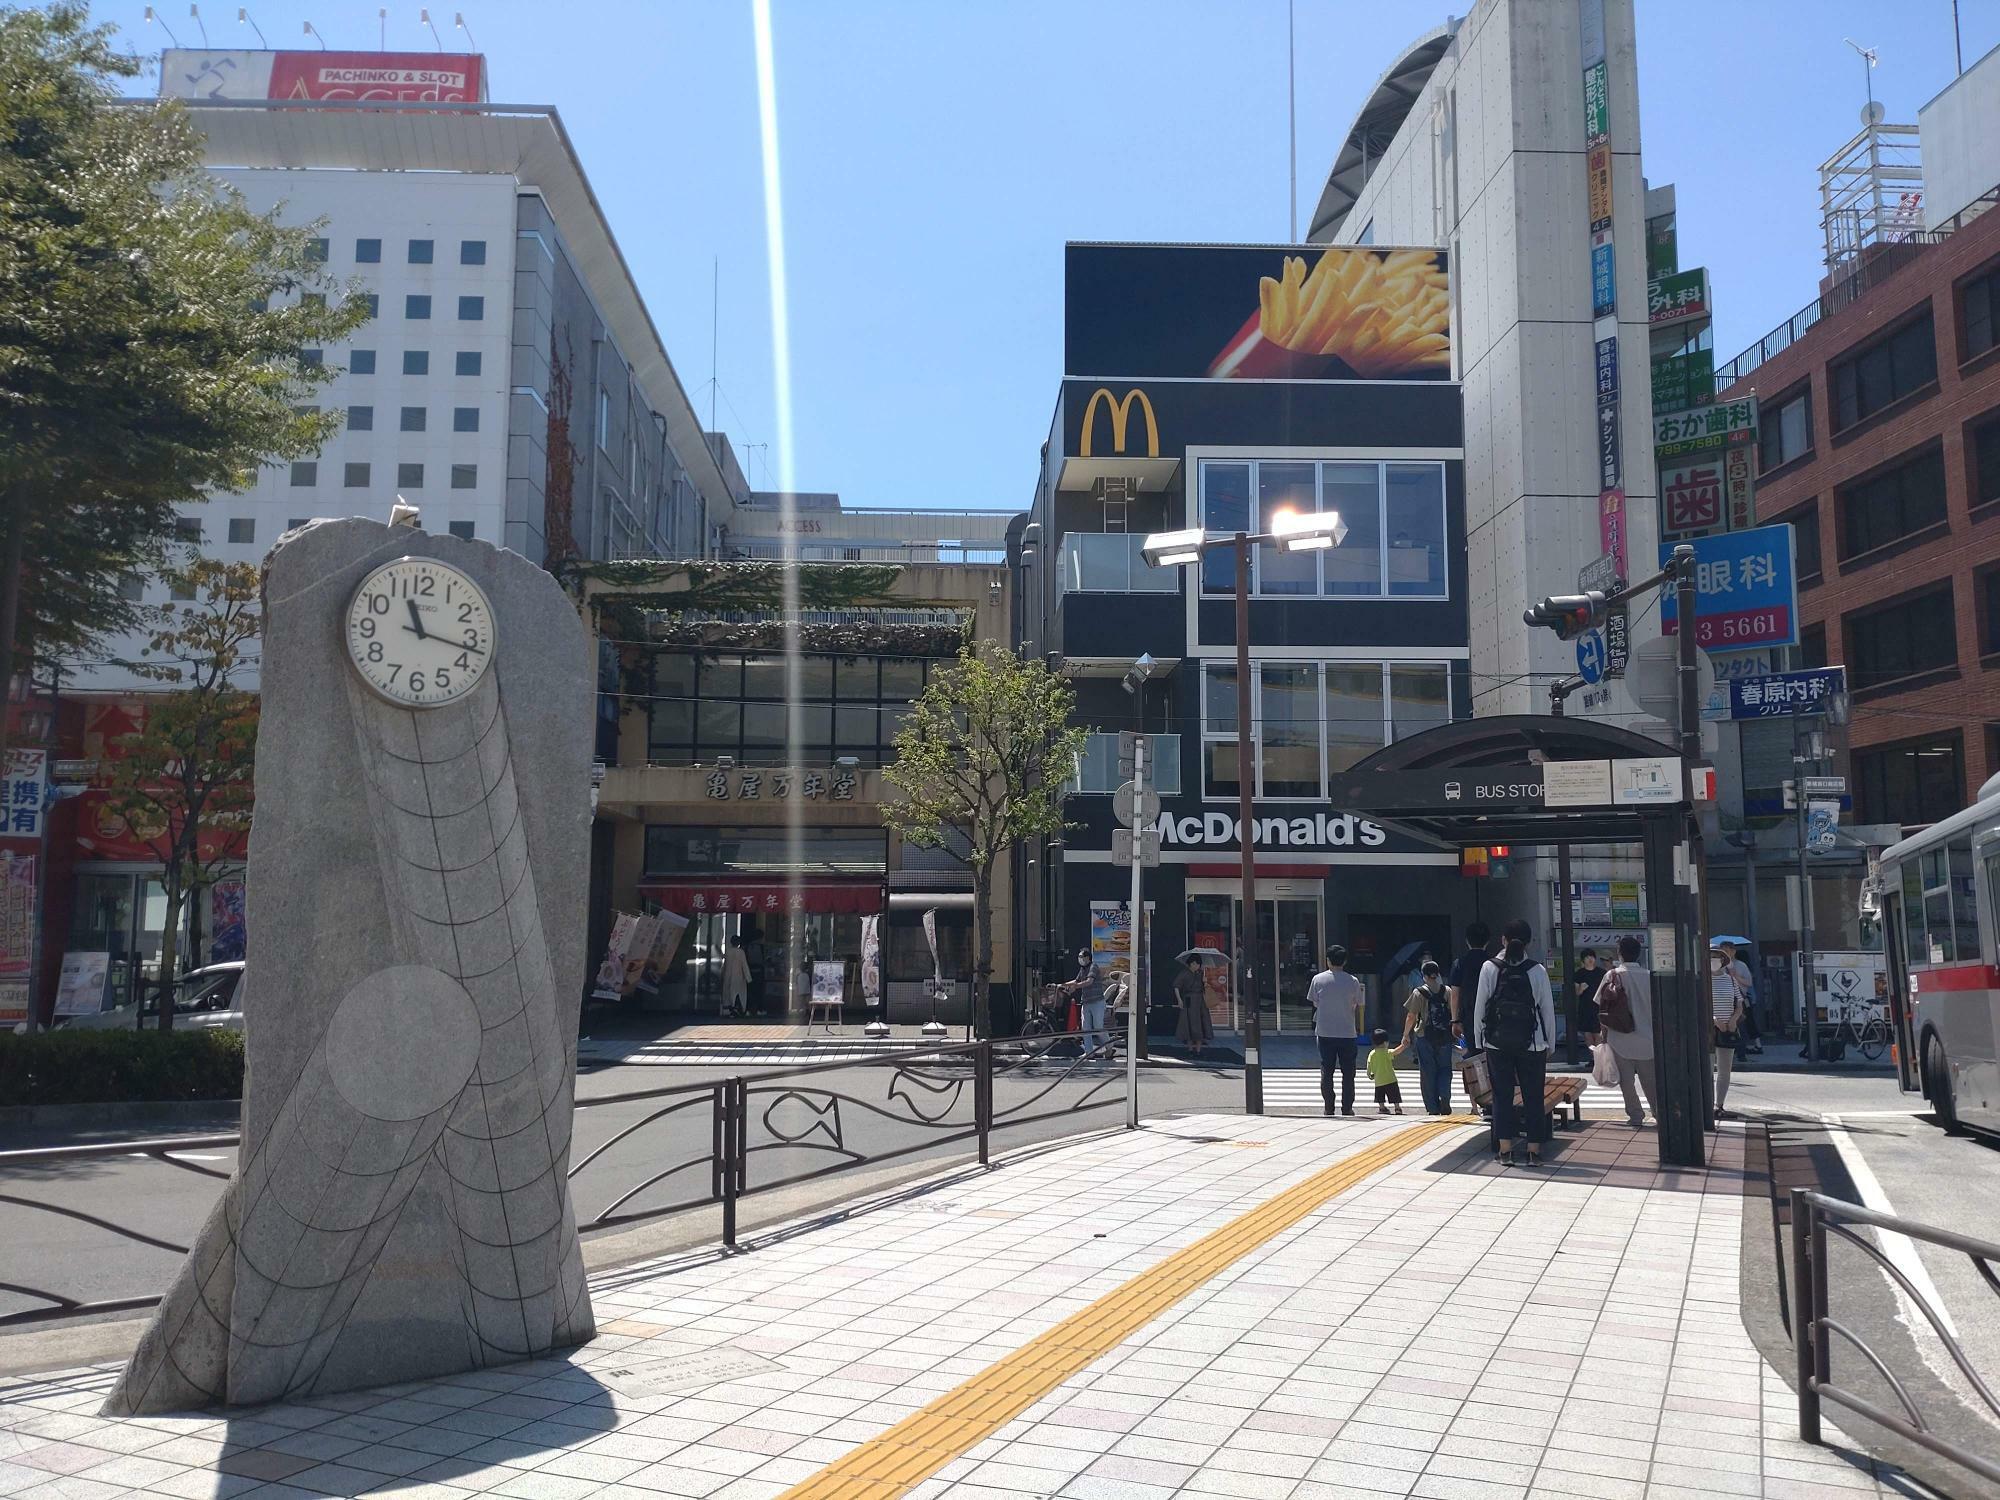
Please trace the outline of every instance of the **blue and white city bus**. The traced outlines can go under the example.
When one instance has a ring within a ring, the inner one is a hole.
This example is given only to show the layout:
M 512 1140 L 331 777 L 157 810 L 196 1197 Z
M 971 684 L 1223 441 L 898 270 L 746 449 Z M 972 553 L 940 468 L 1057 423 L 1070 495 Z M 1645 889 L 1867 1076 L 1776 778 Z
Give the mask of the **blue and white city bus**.
M 1863 914 L 1879 916 L 1889 971 L 1891 1012 L 1899 1077 L 1904 1089 L 1919 1088 L 1932 1106 L 1936 1121 L 1949 1132 L 1970 1125 L 2000 1132 L 2000 970 L 2000 787 L 2000 775 L 1986 782 L 1972 806 L 1885 850 L 1864 886 Z

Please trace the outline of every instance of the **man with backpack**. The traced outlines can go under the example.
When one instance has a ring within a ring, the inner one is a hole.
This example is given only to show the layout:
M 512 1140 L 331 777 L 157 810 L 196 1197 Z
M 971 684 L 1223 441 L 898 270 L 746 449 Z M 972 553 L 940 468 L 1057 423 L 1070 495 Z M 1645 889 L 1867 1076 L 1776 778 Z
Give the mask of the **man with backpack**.
M 1496 1150 L 1504 1150 L 1509 1164 L 1533 1166 L 1540 1162 L 1540 1144 L 1546 1133 L 1546 1113 L 1543 1095 L 1547 1061 L 1555 1035 L 1555 1016 L 1552 992 L 1545 967 L 1525 954 L 1532 931 L 1526 920 L 1516 919 L 1505 926 L 1503 951 L 1481 971 L 1474 1013 L 1474 1038 L 1487 1054 L 1493 1091 L 1493 1137 Z M 1525 1159 L 1521 1154 L 1525 1113 Z M 1519 1111 L 1514 1100 L 1517 1087 L 1520 1093 Z
M 1414 1039 L 1419 1067 L 1421 1092 L 1427 1114 L 1452 1114 L 1451 1087 L 1457 1014 L 1453 994 L 1444 982 L 1439 964 L 1426 956 L 1422 964 L 1420 983 L 1412 988 L 1405 1003 L 1406 1023 L 1401 1047 L 1407 1047 Z

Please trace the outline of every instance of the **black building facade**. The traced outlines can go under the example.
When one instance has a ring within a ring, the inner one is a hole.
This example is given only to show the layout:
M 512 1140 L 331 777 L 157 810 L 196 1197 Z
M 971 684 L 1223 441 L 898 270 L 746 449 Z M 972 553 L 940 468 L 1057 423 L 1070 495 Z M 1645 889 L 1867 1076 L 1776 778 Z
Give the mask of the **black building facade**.
M 1024 982 L 1068 976 L 1081 946 L 1122 968 L 1131 872 L 1112 863 L 1118 730 L 1146 730 L 1158 758 L 1162 863 L 1144 876 L 1150 919 L 1143 982 L 1165 1025 L 1177 953 L 1258 944 L 1258 1001 L 1267 1032 L 1310 1032 L 1306 985 L 1328 943 L 1345 943 L 1386 1018 L 1397 980 L 1425 948 L 1446 960 L 1491 888 L 1459 875 L 1457 851 L 1349 814 L 1327 800 L 1328 780 L 1387 743 L 1470 714 L 1462 408 L 1438 301 L 1449 271 L 1439 253 L 1357 248 L 1068 246 L 1066 365 L 1031 507 L 1010 536 L 1018 646 L 1068 675 L 1091 739 L 1067 806 L 1068 834 L 1021 861 L 1015 905 Z M 1339 512 L 1347 531 L 1340 547 L 1312 553 L 1257 548 L 1250 595 L 1257 900 L 1253 915 L 1240 910 L 1233 557 L 1226 551 L 1184 569 L 1149 569 L 1139 550 L 1147 533 L 1200 527 L 1212 534 L 1264 531 L 1285 510 Z M 1244 1024 L 1224 964 L 1208 969 L 1211 1015 L 1218 1032 Z M 1141 653 L 1158 664 L 1136 693 L 1124 681 Z M 1285 289 L 1311 307 L 1288 325 Z

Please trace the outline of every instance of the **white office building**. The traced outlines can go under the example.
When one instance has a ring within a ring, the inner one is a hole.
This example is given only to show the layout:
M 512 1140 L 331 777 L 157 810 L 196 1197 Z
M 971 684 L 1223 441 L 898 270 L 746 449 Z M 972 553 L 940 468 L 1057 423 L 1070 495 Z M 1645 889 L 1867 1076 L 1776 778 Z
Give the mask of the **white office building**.
M 184 535 L 215 558 L 257 563 L 284 531 L 314 517 L 387 516 L 397 496 L 419 506 L 425 528 L 493 541 L 539 562 L 567 553 L 592 558 L 716 556 L 740 495 L 710 446 L 555 109 L 463 103 L 389 107 L 353 101 L 190 99 L 187 106 L 207 139 L 207 166 L 259 212 L 281 204 L 288 221 L 317 224 L 329 271 L 370 300 L 373 315 L 348 344 L 312 354 L 341 372 L 317 397 L 345 414 L 343 428 L 314 459 L 265 466 L 249 488 L 188 508 Z M 87 692 L 141 687 L 118 667 L 93 663 L 72 684 Z M 158 581 L 146 584 L 148 603 L 166 598 Z

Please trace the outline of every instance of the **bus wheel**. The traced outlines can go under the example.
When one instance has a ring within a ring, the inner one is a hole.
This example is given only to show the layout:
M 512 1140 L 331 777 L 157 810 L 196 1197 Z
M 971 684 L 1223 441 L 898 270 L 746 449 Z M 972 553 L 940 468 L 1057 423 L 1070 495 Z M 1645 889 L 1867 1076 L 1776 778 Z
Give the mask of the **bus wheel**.
M 1934 1118 L 1949 1136 L 1961 1134 L 1963 1129 L 1956 1114 L 1951 1077 L 1943 1048 L 1934 1036 L 1926 1040 L 1924 1059 L 1926 1090 L 1933 1106 Z

